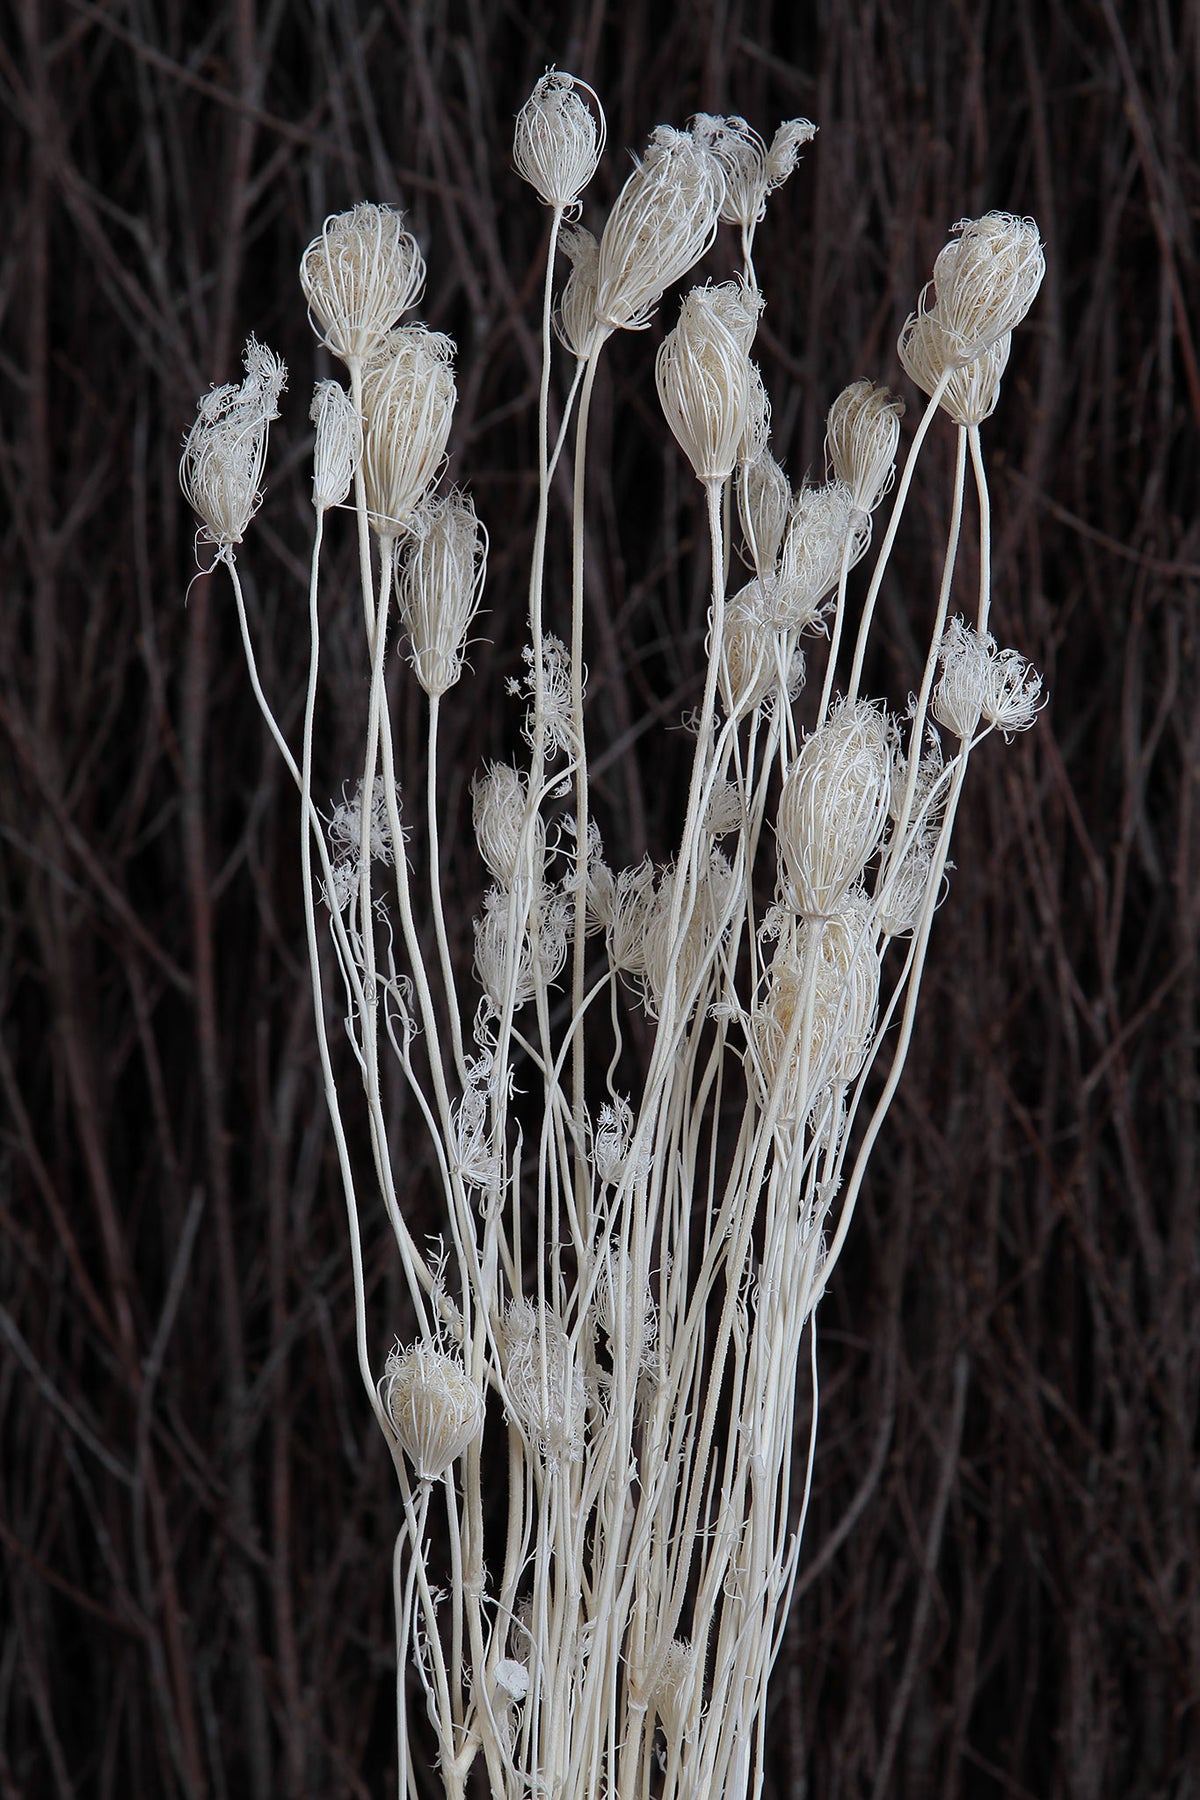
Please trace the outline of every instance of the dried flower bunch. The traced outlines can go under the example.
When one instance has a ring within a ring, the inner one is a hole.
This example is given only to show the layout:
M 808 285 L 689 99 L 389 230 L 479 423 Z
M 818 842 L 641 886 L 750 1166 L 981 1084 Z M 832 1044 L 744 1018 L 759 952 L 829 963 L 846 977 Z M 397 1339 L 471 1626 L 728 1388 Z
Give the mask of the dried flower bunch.
M 517 118 L 514 163 L 551 214 L 543 298 L 537 518 L 528 592 L 522 760 L 481 768 L 469 795 L 481 870 L 472 965 L 456 965 L 442 910 L 441 842 L 451 819 L 437 761 L 440 710 L 459 686 L 486 576 L 488 534 L 445 466 L 456 392 L 451 341 L 405 316 L 420 299 L 425 261 L 397 211 L 365 203 L 327 221 L 300 262 L 313 329 L 348 373 L 315 389 L 310 678 L 297 754 L 261 690 L 235 553 L 256 510 L 283 366 L 251 339 L 243 384 L 207 395 L 184 447 L 182 484 L 232 581 L 255 695 L 301 795 L 300 856 L 317 1036 L 349 1217 L 362 1387 L 394 1457 L 401 1519 L 395 1564 L 401 1790 L 417 1792 L 409 1717 L 431 1721 L 438 1779 L 457 1798 L 475 1766 L 493 1794 L 736 1796 L 759 1792 L 766 1687 L 797 1567 L 812 1460 L 793 1500 L 794 1375 L 807 1339 L 816 1426 L 816 1320 L 903 1065 L 968 761 L 983 738 L 1034 722 L 1040 679 L 990 634 L 990 514 L 979 427 L 996 404 L 1012 337 L 1042 279 L 1042 249 L 1033 223 L 996 212 L 957 227 L 899 341 L 902 364 L 929 399 L 896 479 L 902 403 L 870 379 L 854 381 L 829 406 L 826 482 L 793 487 L 771 446 L 771 408 L 753 350 L 764 299 L 753 265 L 754 233 L 815 127 L 786 120 L 769 145 L 743 119 L 698 116 L 686 131 L 659 126 L 597 232 L 573 223 L 604 144 L 603 114 L 589 87 L 551 69 Z M 590 397 L 608 338 L 648 327 L 665 294 L 717 243 L 722 220 L 737 234 L 733 265 L 684 296 L 653 369 L 666 424 L 698 480 L 712 557 L 710 600 L 683 827 L 657 863 L 611 868 L 590 806 L 585 696 L 584 560 Z M 941 411 L 958 432 L 942 581 L 924 608 L 925 656 L 903 717 L 860 689 L 877 599 L 924 441 Z M 327 818 L 312 798 L 312 748 L 319 689 L 321 549 L 328 519 L 344 507 L 357 517 L 366 703 L 361 759 Z M 406 1219 L 386 1127 L 392 1082 L 407 1084 L 428 1127 L 444 1205 L 444 1242 L 430 1255 Z M 567 422 L 575 437 L 571 593 L 553 613 L 545 582 L 555 321 L 568 358 Z M 422 866 L 406 853 L 387 659 L 405 654 L 427 719 Z M 381 1358 L 363 1281 L 360 1217 L 383 1205 L 410 1300 L 403 1341 Z M 354 1167 L 327 1029 L 330 954 L 359 1070 L 374 1155 L 370 1176 Z M 632 1050 L 621 1022 L 639 1010 L 654 1023 L 636 1091 L 616 1084 Z M 957 574 L 969 471 L 980 540 L 969 594 Z M 888 494 L 891 512 L 864 593 L 849 587 Z M 426 1525 L 434 1495 L 449 1519 L 449 1564 L 439 1567 Z M 517 1087 L 542 1110 L 534 1137 L 512 1107 Z M 748 578 L 726 592 L 735 549 Z

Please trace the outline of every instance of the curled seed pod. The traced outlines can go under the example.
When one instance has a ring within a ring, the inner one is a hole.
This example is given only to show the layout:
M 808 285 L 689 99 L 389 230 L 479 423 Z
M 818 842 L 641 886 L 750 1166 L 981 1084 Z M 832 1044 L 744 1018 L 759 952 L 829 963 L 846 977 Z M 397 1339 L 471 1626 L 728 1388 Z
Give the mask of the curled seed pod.
M 351 396 L 336 380 L 323 380 L 316 384 L 309 416 L 315 427 L 313 490 L 313 504 L 318 513 L 346 502 L 362 452 L 362 425 Z
M 412 541 L 396 546 L 397 598 L 410 643 L 409 659 L 420 684 L 431 697 L 445 693 L 461 676 L 466 635 L 479 606 L 486 572 L 487 535 L 468 496 L 453 488 L 447 495 L 428 501 L 412 521 Z
M 314 328 L 325 344 L 345 361 L 364 363 L 378 352 L 387 333 L 420 298 L 425 278 L 425 264 L 415 239 L 403 228 L 403 214 L 388 207 L 362 201 L 347 212 L 327 218 L 320 234 L 308 245 L 301 260 L 300 279 Z
M 770 451 L 764 447 L 756 456 L 742 461 L 739 466 L 737 488 L 740 518 L 755 570 L 761 580 L 775 569 L 789 517 L 792 495 L 786 475 Z
M 246 376 L 240 385 L 227 384 L 213 389 L 199 402 L 197 416 L 186 437 L 180 467 L 180 486 L 190 505 L 203 521 L 202 538 L 215 544 L 225 558 L 242 538 L 261 501 L 261 483 L 265 463 L 269 422 L 278 417 L 278 401 L 286 382 L 286 365 L 271 351 L 251 336 L 245 347 L 243 360 Z
M 644 159 L 637 164 L 618 197 L 600 240 L 595 315 L 606 334 L 614 329 L 644 329 L 665 288 L 683 276 L 709 248 L 715 238 L 724 191 L 724 178 L 720 166 L 706 146 L 692 135 L 661 125 L 652 135 Z
M 473 823 L 481 855 L 490 872 L 503 887 L 510 887 L 520 874 L 531 880 L 540 880 L 545 860 L 545 822 L 539 813 L 532 820 L 532 868 L 523 868 L 523 843 L 528 805 L 528 778 L 510 765 L 493 763 L 473 779 L 472 786 Z
M 515 1417 L 548 1463 L 574 1461 L 582 1454 L 586 1409 L 586 1392 L 582 1368 L 562 1322 L 544 1303 L 536 1306 L 522 1299 L 511 1301 L 498 1334 L 506 1394 Z
M 398 1345 L 388 1356 L 378 1391 L 386 1418 L 420 1480 L 437 1480 L 481 1434 L 484 1421 L 484 1398 L 478 1386 L 468 1376 L 458 1358 L 437 1347 L 423 1343 L 402 1351 Z
M 592 349 L 598 328 L 596 316 L 596 289 L 599 258 L 599 243 L 592 233 L 581 227 L 566 227 L 560 235 L 559 245 L 572 264 L 572 271 L 564 287 L 556 322 L 559 338 L 579 360 L 585 360 Z
M 934 266 L 936 313 L 956 362 L 967 363 L 1022 323 L 1045 276 L 1045 258 L 1036 222 L 993 210 L 979 219 L 962 221 L 954 228 L 957 235 L 940 251 Z
M 823 628 L 824 603 L 839 583 L 843 561 L 852 568 L 864 554 L 869 540 L 869 520 L 854 506 L 849 488 L 840 481 L 803 489 L 794 498 L 775 577 L 766 587 L 774 608 L 773 616 L 778 628 L 799 631 Z
M 767 195 L 785 182 L 798 164 L 800 148 L 814 137 L 817 128 L 805 119 L 788 120 L 779 126 L 769 151 L 761 136 L 739 116 L 713 120 L 701 114 L 694 123 L 707 125 L 712 130 L 713 152 L 725 174 L 726 192 L 720 219 L 748 231 L 764 217 Z
M 1041 702 L 1042 680 L 1016 649 L 999 649 L 993 636 L 968 627 L 957 617 L 948 622 L 938 651 L 942 674 L 933 695 L 932 710 L 937 721 L 968 742 L 983 720 L 1007 736 L 1032 726 Z
M 893 479 L 904 403 L 885 388 L 863 378 L 850 384 L 834 401 L 827 416 L 826 453 L 831 474 L 848 488 L 853 506 L 862 512 L 873 512 L 890 487 Z
M 958 426 L 978 425 L 994 411 L 999 397 L 1001 379 L 1008 362 L 1011 346 L 1011 334 L 1005 334 L 965 366 L 955 363 L 944 329 L 934 313 L 913 313 L 906 322 L 897 345 L 902 366 L 922 392 L 932 395 L 944 373 L 950 372 L 939 405 Z
M 604 114 L 594 90 L 575 77 L 551 68 L 539 79 L 517 118 L 514 140 L 514 159 L 518 172 L 533 187 L 545 204 L 563 212 L 577 208 L 579 195 L 594 174 L 606 137 Z M 595 114 L 582 96 L 589 94 L 596 106 Z
M 825 916 L 838 910 L 877 847 L 888 816 L 896 733 L 883 708 L 869 702 L 842 700 L 804 743 L 783 785 L 776 819 L 781 881 L 800 912 L 810 916 Z
M 667 421 L 701 481 L 728 479 L 736 464 L 745 430 L 750 392 L 750 366 L 747 349 L 761 305 L 756 295 L 740 284 L 730 283 L 718 288 L 697 287 L 686 296 L 677 325 L 667 336 L 658 350 L 655 373 L 659 396 Z
M 394 539 L 410 527 L 415 513 L 441 467 L 457 397 L 451 358 L 455 347 L 449 338 L 416 324 L 390 332 L 363 375 L 364 447 L 362 467 L 370 522 L 382 538 Z
M 659 880 L 654 905 L 647 918 L 642 943 L 642 983 L 646 1007 L 652 1016 L 658 1016 L 669 985 L 673 979 L 677 1005 L 682 1006 L 691 995 L 696 980 L 727 931 L 735 877 L 729 861 L 722 852 L 714 848 L 700 872 L 691 911 L 684 931 L 671 931 L 671 902 L 675 873 L 674 864 L 667 864 Z
M 810 1110 L 823 1090 L 852 1081 L 863 1067 L 873 1035 L 878 1005 L 880 963 L 873 939 L 870 903 L 857 893 L 845 896 L 845 909 L 828 918 L 802 923 L 795 947 L 782 945 L 771 966 L 766 1000 L 753 1016 L 754 1041 L 768 1095 L 780 1093 L 781 1117 L 793 1120 Z

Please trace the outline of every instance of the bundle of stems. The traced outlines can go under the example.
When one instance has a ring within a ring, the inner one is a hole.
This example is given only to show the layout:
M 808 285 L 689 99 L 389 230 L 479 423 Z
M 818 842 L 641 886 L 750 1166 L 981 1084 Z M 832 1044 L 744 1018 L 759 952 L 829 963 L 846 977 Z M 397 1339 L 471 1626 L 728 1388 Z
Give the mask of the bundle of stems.
M 583 82 L 550 70 L 518 117 L 515 164 L 551 212 L 543 294 L 537 519 L 529 583 L 522 758 L 481 768 L 472 787 L 474 833 L 486 872 L 470 970 L 454 966 L 443 903 L 439 725 L 483 591 L 488 538 L 469 499 L 443 477 L 456 390 L 450 340 L 402 318 L 420 299 L 425 263 L 399 212 L 365 202 L 325 222 L 300 271 L 313 327 L 349 373 L 316 389 L 310 670 L 299 754 L 290 747 L 261 686 L 235 552 L 258 505 L 268 428 L 285 381 L 281 363 L 251 339 L 244 382 L 206 395 L 184 449 L 183 485 L 231 578 L 255 697 L 300 793 L 301 867 L 317 1038 L 348 1213 L 362 1385 L 393 1456 L 400 1501 L 394 1560 L 401 1791 L 420 1789 L 408 1696 L 424 1698 L 443 1791 L 458 1796 L 476 1768 L 494 1795 L 756 1794 L 762 1784 L 764 1697 L 797 1568 L 817 1418 L 816 1307 L 841 1253 L 874 1144 L 902 1071 L 968 760 L 983 737 L 1032 723 L 1040 680 L 989 634 L 989 506 L 979 427 L 996 403 L 1012 332 L 1032 303 L 1044 266 L 1034 224 L 996 212 L 957 227 L 900 338 L 901 360 L 929 400 L 895 482 L 901 402 L 864 379 L 834 399 L 827 423 L 828 480 L 793 491 L 770 447 L 770 405 L 751 352 L 762 305 L 752 248 L 769 193 L 789 178 L 814 126 L 788 120 L 769 146 L 743 120 L 698 116 L 687 131 L 657 128 L 598 237 L 572 223 L 604 145 L 603 112 Z M 664 414 L 701 487 L 712 564 L 707 653 L 681 832 L 661 863 L 612 870 L 589 806 L 584 559 L 590 401 L 608 338 L 647 325 L 664 293 L 713 246 L 722 220 L 740 235 L 737 272 L 687 294 L 654 371 Z M 928 650 L 903 719 L 861 691 L 877 600 L 923 446 L 940 413 L 958 433 L 941 584 L 929 601 Z M 320 688 L 322 542 L 328 513 L 345 507 L 356 519 L 367 715 L 358 783 L 326 816 L 313 797 L 313 742 Z M 431 1250 L 415 1240 L 388 1143 L 387 1094 L 398 1075 L 425 1119 L 442 1194 L 445 1236 Z M 409 867 L 387 667 L 398 640 L 425 701 L 424 862 Z M 416 1321 L 386 1356 L 370 1339 L 360 1218 L 384 1206 Z M 550 483 L 567 443 L 574 473 L 570 618 L 551 615 L 545 589 Z M 361 1075 L 374 1171 L 355 1170 L 330 1035 L 341 1017 Z M 961 618 L 950 615 L 968 481 L 978 529 L 978 577 Z M 849 607 L 849 574 L 870 547 L 874 511 L 895 490 L 864 601 Z M 562 432 L 549 443 L 555 324 L 571 372 Z M 807 1465 L 793 1472 L 797 1368 L 813 1383 Z M 806 731 L 796 704 L 815 648 L 825 652 Z M 501 1527 L 484 1478 L 507 1464 Z M 563 253 L 571 266 L 555 312 L 555 277 Z

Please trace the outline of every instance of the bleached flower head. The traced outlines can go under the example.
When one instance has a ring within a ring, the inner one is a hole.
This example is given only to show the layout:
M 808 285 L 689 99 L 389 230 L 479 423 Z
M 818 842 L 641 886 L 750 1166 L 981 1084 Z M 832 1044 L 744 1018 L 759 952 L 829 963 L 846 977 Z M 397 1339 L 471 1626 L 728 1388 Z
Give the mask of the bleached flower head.
M 474 961 L 475 972 L 491 1012 L 498 1016 L 502 1015 L 506 996 L 511 985 L 513 1006 L 518 1009 L 534 996 L 533 956 L 528 933 L 524 932 L 516 943 L 512 919 L 515 903 L 510 891 L 493 886 L 484 893 L 482 915 L 474 921 L 475 952 Z
M 724 194 L 724 178 L 718 161 L 695 136 L 661 125 L 652 135 L 644 159 L 636 165 L 616 201 L 601 237 L 597 272 L 596 317 L 604 331 L 645 328 L 664 290 L 691 269 L 714 241 Z
M 775 569 L 790 513 L 792 494 L 786 475 L 774 456 L 764 447 L 757 455 L 739 463 L 737 489 L 740 519 L 755 571 L 763 579 Z
M 505 1388 L 514 1417 L 548 1463 L 576 1460 L 582 1452 L 586 1410 L 586 1392 L 582 1368 L 561 1321 L 544 1303 L 536 1306 L 522 1298 L 509 1303 L 498 1335 Z
M 362 781 L 360 776 L 350 800 L 344 797 L 334 808 L 329 821 L 330 843 L 338 855 L 361 855 L 363 834 Z M 377 775 L 373 783 L 371 800 L 366 819 L 367 845 L 369 856 L 387 866 L 392 864 L 394 853 L 384 779 Z M 397 793 L 396 804 L 399 811 L 400 800 Z
M 694 123 L 707 125 L 712 135 L 712 151 L 725 172 L 726 192 L 720 218 L 749 232 L 764 217 L 767 195 L 788 179 L 798 162 L 800 148 L 814 137 L 817 128 L 805 119 L 793 119 L 780 124 L 769 150 L 760 135 L 739 116 L 713 120 L 701 114 Z
M 908 936 L 917 929 L 927 903 L 932 875 L 936 833 L 922 833 L 915 836 L 898 860 L 890 855 L 882 870 L 875 903 L 877 924 L 885 937 Z
M 645 1281 L 634 1281 L 627 1250 L 607 1244 L 602 1253 L 603 1258 L 595 1290 L 594 1317 L 607 1337 L 614 1364 L 620 1357 L 646 1373 L 653 1372 L 657 1362 L 658 1338 L 658 1306 Z
M 593 234 L 581 226 L 568 226 L 560 233 L 559 246 L 573 266 L 563 290 L 555 323 L 560 340 L 580 360 L 585 360 L 591 351 L 598 328 L 596 316 L 596 291 L 599 260 L 599 243 Z
M 442 465 L 457 396 L 452 361 L 454 346 L 450 339 L 419 324 L 391 331 L 363 375 L 364 449 L 362 465 L 370 523 L 382 538 L 394 539 L 410 528 L 413 516 Z
M 890 487 L 895 471 L 895 462 L 904 403 L 886 389 L 864 378 L 850 384 L 834 401 L 827 416 L 826 451 L 831 474 L 848 488 L 854 508 L 867 513 L 873 512 Z
M 269 422 L 278 417 L 278 401 L 286 382 L 286 365 L 271 351 L 252 337 L 246 343 L 242 362 L 247 374 L 240 385 L 229 384 L 214 388 L 200 400 L 197 416 L 186 437 L 180 467 L 180 486 L 190 505 L 203 521 L 201 538 L 218 546 L 219 556 L 230 561 L 232 547 L 240 542 L 261 501 L 260 487 L 265 463 Z
M 1005 334 L 966 365 L 955 364 L 944 328 L 935 313 L 913 313 L 906 322 L 898 342 L 900 361 L 916 385 L 931 397 L 944 372 L 950 372 L 939 406 L 959 426 L 977 425 L 992 414 L 998 401 L 1001 381 L 1011 351 L 1011 334 Z
M 314 328 L 325 344 L 345 361 L 363 363 L 377 354 L 387 333 L 420 298 L 425 278 L 425 264 L 414 238 L 404 228 L 400 211 L 362 201 L 346 212 L 327 218 L 320 234 L 310 242 L 301 260 L 300 279 Z
M 313 490 L 313 504 L 318 513 L 346 502 L 362 452 L 362 433 L 361 422 L 350 394 L 336 380 L 322 380 L 316 384 L 309 416 L 315 427 Z
M 612 969 L 634 975 L 640 974 L 644 968 L 646 930 L 654 907 L 655 871 L 647 856 L 640 863 L 617 873 L 606 922 L 607 945 Z
M 386 1418 L 420 1480 L 437 1480 L 481 1436 L 484 1420 L 484 1395 L 467 1374 L 459 1358 L 434 1345 L 421 1343 L 403 1351 L 398 1345 L 389 1353 L 378 1391 Z
M 848 892 L 858 882 L 881 837 L 888 815 L 895 744 L 895 728 L 882 708 L 864 700 L 842 700 L 833 707 L 824 723 L 807 738 L 786 778 L 780 796 L 777 824 L 781 884 L 800 912 L 811 917 L 831 914 L 841 907 Z
M 802 923 L 795 944 L 782 944 L 771 965 L 766 999 L 753 1016 L 754 1044 L 767 1096 L 780 1092 L 780 1117 L 790 1120 L 805 1116 L 825 1089 L 852 1081 L 862 1068 L 872 1040 L 878 1004 L 880 965 L 874 943 L 869 902 L 858 891 L 843 897 L 844 910 L 828 918 Z
M 660 401 L 667 421 L 701 481 L 726 479 L 736 466 L 746 426 L 750 389 L 750 365 L 747 351 L 761 306 L 755 294 L 738 282 L 716 287 L 696 287 L 686 296 L 677 325 L 662 342 L 656 358 L 656 379 Z
M 669 1745 L 679 1746 L 685 1737 L 695 1689 L 699 1663 L 696 1647 L 690 1640 L 674 1639 L 664 1650 L 650 1681 L 650 1702 L 658 1717 Z
M 695 1004 L 694 985 L 728 930 L 735 879 L 730 863 L 721 851 L 714 848 L 701 869 L 694 896 L 685 895 L 684 914 L 690 898 L 693 903 L 684 929 L 671 929 L 672 895 L 675 879 L 675 865 L 667 864 L 659 878 L 654 904 L 647 919 L 642 944 L 642 975 L 645 1004 L 652 1016 L 659 1016 L 669 985 L 673 982 L 676 1005 Z
M 793 698 L 803 684 L 805 669 L 804 656 L 798 647 L 791 648 L 786 669 L 782 661 L 783 647 L 774 604 L 768 604 L 762 582 L 755 578 L 730 599 L 726 607 L 722 638 L 720 676 L 722 699 L 730 718 L 741 718 L 765 702 L 783 683 L 789 696 Z
M 514 159 L 518 172 L 533 187 L 545 204 L 563 212 L 578 208 L 578 196 L 593 176 L 605 142 L 605 117 L 593 89 L 575 77 L 551 68 L 539 79 L 517 118 L 514 140 Z M 585 94 L 595 103 L 595 111 L 586 103 Z
M 445 693 L 461 676 L 467 631 L 479 607 L 486 570 L 487 536 L 469 497 L 455 489 L 426 503 L 413 523 L 414 534 L 411 544 L 397 546 L 397 598 L 410 645 L 409 659 L 420 684 L 431 697 Z
M 932 711 L 939 722 L 968 742 L 983 721 L 1007 736 L 1032 726 L 1041 702 L 1042 680 L 1016 649 L 999 650 L 991 634 L 981 634 L 957 618 L 949 620 L 938 652 L 942 673 L 933 696 Z
M 956 235 L 939 254 L 934 264 L 935 310 L 957 363 L 969 362 L 1020 324 L 1029 310 L 1045 275 L 1045 258 L 1036 222 L 994 210 L 975 220 L 963 220 L 954 228 Z
M 531 822 L 532 867 L 525 865 L 530 851 L 522 849 L 528 811 L 528 779 L 513 766 L 494 762 L 473 779 L 472 788 L 473 823 L 481 855 L 490 872 L 502 886 L 510 887 L 521 873 L 534 880 L 540 880 L 545 860 L 545 823 L 539 812 Z
M 627 1161 L 631 1145 L 634 1121 L 632 1109 L 626 1099 L 618 1098 L 615 1103 L 604 1102 L 600 1107 L 593 1135 L 593 1159 L 601 1181 L 607 1185 L 616 1185 L 627 1172 Z M 635 1172 L 635 1176 L 648 1173 L 648 1161 L 645 1166 Z
M 763 588 L 773 606 L 775 621 L 781 629 L 799 631 L 820 627 L 826 601 L 838 585 L 843 563 L 852 568 L 866 551 L 870 530 L 861 511 L 855 508 L 849 488 L 841 480 L 802 490 L 794 497 L 775 577 Z

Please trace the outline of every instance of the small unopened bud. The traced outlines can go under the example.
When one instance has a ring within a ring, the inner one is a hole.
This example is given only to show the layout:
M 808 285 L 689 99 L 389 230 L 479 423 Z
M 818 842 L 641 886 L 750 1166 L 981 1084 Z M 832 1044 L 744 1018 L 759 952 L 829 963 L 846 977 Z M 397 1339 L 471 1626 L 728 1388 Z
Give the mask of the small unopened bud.
M 665 289 L 691 269 L 715 240 L 725 181 L 719 163 L 705 146 L 689 134 L 661 125 L 653 133 L 643 161 L 636 165 L 616 201 L 600 240 L 596 303 L 597 320 L 607 330 L 644 328 Z
M 890 487 L 894 474 L 903 402 L 885 389 L 864 378 L 849 385 L 834 401 L 827 416 L 826 449 L 830 469 L 835 478 L 847 485 L 854 508 L 867 513 L 873 512 Z
M 398 1346 L 389 1354 L 378 1390 L 386 1418 L 420 1480 L 437 1480 L 481 1436 L 484 1420 L 484 1398 L 478 1386 L 472 1381 L 456 1357 L 432 1345 L 420 1344 L 403 1351 Z
M 309 417 L 316 427 L 314 449 L 313 504 L 318 513 L 346 502 L 362 452 L 362 432 L 360 420 L 350 395 L 336 380 L 323 380 L 316 384 Z
M 780 795 L 777 822 L 781 880 L 800 911 L 808 915 L 827 915 L 837 910 L 877 847 L 888 816 L 895 740 L 894 728 L 881 708 L 866 701 L 841 701 L 807 739 L 786 778 Z
M 660 400 L 669 425 L 701 481 L 728 479 L 737 462 L 745 429 L 750 390 L 750 367 L 747 349 L 759 308 L 751 291 L 731 282 L 720 288 L 694 288 L 685 299 L 678 324 L 665 338 L 656 357 L 656 378 Z
M 346 362 L 364 362 L 377 353 L 386 334 L 419 299 L 425 279 L 425 264 L 415 239 L 404 229 L 402 214 L 390 208 L 363 201 L 347 212 L 327 218 L 320 234 L 306 248 L 300 264 L 300 278 L 313 326 L 324 343 Z
M 575 77 L 551 68 L 540 78 L 517 118 L 513 154 L 518 172 L 533 187 L 545 204 L 563 212 L 577 207 L 579 195 L 593 176 L 605 142 L 605 119 L 594 91 Z M 588 93 L 597 106 L 595 114 L 582 96 Z
M 197 416 L 185 440 L 180 468 L 180 488 L 204 524 L 201 537 L 219 547 L 220 555 L 228 559 L 233 545 L 238 544 L 261 501 L 260 487 L 265 463 L 269 422 L 278 417 L 278 401 L 286 382 L 286 365 L 271 351 L 252 337 L 246 343 L 243 359 L 246 375 L 240 386 L 229 384 L 214 388 L 200 400 Z
M 413 541 L 396 547 L 398 600 L 410 643 L 409 660 L 421 685 L 431 697 L 443 694 L 460 679 L 466 635 L 480 602 L 486 569 L 487 535 L 469 498 L 456 489 L 427 503 L 413 522 Z
M 366 368 L 363 378 L 364 441 L 363 472 L 370 522 L 381 537 L 394 538 L 407 529 L 422 499 L 439 472 L 449 434 L 457 394 L 451 359 L 454 347 L 450 339 L 416 324 L 389 332 L 378 357 Z

